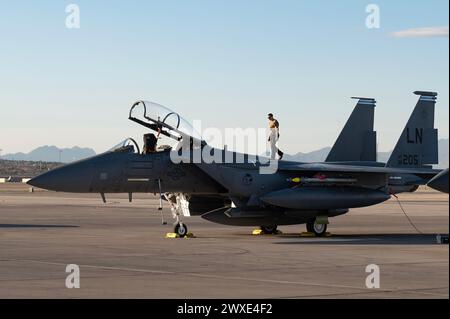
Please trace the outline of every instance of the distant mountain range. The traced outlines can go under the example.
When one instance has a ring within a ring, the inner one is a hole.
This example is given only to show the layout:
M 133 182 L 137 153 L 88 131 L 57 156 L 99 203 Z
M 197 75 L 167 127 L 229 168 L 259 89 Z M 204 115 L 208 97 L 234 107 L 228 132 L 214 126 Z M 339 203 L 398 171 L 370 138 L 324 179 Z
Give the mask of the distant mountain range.
M 71 148 L 59 148 L 55 146 L 43 146 L 35 149 L 28 153 L 22 153 L 6 154 L 0 157 L 0 159 L 7 160 L 30 161 L 55 162 L 59 162 L 66 163 L 71 162 L 92 156 L 96 154 L 94 150 L 90 148 L 81 148 L 76 146 Z
M 305 153 L 301 152 L 297 153 L 293 155 L 285 154 L 283 158 L 283 160 L 293 161 L 306 162 L 321 162 L 325 160 L 327 156 L 331 149 L 331 147 L 326 147 L 315 151 Z
M 3 156 L 0 156 L 0 159 L 9 160 L 32 161 L 55 162 L 61 162 L 65 163 L 74 161 L 96 155 L 95 151 L 90 148 L 81 148 L 76 146 L 71 148 L 65 148 L 61 149 L 55 146 L 42 146 L 28 153 L 23 153 L 7 154 Z M 290 155 L 286 154 L 284 158 L 286 160 L 305 162 L 320 162 L 325 160 L 331 148 L 332 147 L 326 147 L 315 151 L 304 153 L 300 152 L 294 155 Z M 445 168 L 449 167 L 449 139 L 439 139 L 439 165 L 436 167 Z M 387 162 L 391 153 L 392 152 L 378 152 L 378 161 L 383 162 Z
M 332 147 L 326 147 L 321 149 L 307 153 L 302 153 L 300 152 L 294 155 L 285 155 L 283 159 L 288 160 L 303 162 L 320 162 L 325 161 L 328 154 Z M 449 139 L 441 139 L 438 141 L 439 153 L 439 165 L 436 165 L 437 168 L 449 168 Z M 386 163 L 390 157 L 391 151 L 387 152 L 378 152 L 378 161 Z

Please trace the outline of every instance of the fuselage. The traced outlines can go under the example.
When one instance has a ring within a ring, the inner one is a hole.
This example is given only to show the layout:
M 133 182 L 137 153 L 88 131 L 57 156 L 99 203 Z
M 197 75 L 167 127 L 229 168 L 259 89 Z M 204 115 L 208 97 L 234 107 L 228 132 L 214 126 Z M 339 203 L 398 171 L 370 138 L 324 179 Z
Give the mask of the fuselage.
M 84 193 L 184 193 L 198 204 L 190 203 L 195 215 L 202 215 L 205 219 L 223 224 L 238 225 L 285 224 L 294 224 L 303 223 L 317 216 L 335 216 L 346 213 L 350 208 L 363 207 L 377 204 L 390 199 L 389 174 L 377 174 L 329 172 L 325 179 L 317 178 L 315 171 L 297 172 L 282 169 L 287 165 L 300 164 L 295 162 L 279 162 L 280 167 L 272 174 L 261 174 L 260 169 L 262 165 L 244 154 L 242 163 L 173 162 L 171 149 L 145 154 L 135 153 L 133 147 L 128 146 L 54 169 L 32 179 L 29 183 L 34 186 L 54 191 Z M 222 160 L 229 155 L 226 150 L 214 149 Z M 233 152 L 231 158 L 236 159 L 239 154 Z M 198 206 L 203 200 L 209 204 Z M 360 165 L 369 167 L 369 162 Z

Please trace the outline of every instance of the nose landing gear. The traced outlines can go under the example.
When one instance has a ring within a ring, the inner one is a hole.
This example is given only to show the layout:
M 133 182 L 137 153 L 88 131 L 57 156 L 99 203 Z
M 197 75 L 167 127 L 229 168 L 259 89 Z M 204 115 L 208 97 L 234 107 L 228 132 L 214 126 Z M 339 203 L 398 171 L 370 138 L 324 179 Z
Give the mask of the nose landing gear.
M 188 228 L 186 224 L 182 222 L 182 216 L 186 215 L 189 216 L 188 209 L 186 205 L 187 200 L 183 194 L 176 194 L 168 193 L 164 195 L 166 199 L 167 199 L 171 206 L 172 215 L 175 220 L 174 227 L 174 234 L 181 238 L 188 237 L 193 237 L 193 235 L 188 232 Z M 186 208 L 187 212 L 185 214 Z
M 186 236 L 188 232 L 188 228 L 187 227 L 184 223 L 180 222 L 179 222 L 175 224 L 174 229 L 174 233 L 178 235 L 178 236 L 182 238 Z

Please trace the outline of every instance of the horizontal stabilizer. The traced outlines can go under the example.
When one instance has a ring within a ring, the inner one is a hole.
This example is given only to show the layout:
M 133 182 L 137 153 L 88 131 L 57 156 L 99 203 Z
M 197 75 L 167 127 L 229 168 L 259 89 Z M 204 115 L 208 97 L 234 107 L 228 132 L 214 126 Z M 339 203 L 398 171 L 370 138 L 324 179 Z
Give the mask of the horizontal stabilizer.
M 433 179 L 429 181 L 427 185 L 432 188 L 441 192 L 449 194 L 449 169 L 447 168 L 448 169 L 444 170 L 433 178 Z

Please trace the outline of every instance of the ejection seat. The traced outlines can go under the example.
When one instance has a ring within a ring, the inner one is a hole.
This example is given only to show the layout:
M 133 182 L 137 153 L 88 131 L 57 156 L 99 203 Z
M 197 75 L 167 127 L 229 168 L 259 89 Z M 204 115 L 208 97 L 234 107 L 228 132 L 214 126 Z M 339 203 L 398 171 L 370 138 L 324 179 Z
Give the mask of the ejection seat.
M 148 134 L 144 134 L 143 139 L 144 144 L 143 149 L 143 154 L 148 154 L 154 152 L 156 152 L 157 143 L 157 139 L 155 135 L 152 133 L 146 133 Z

